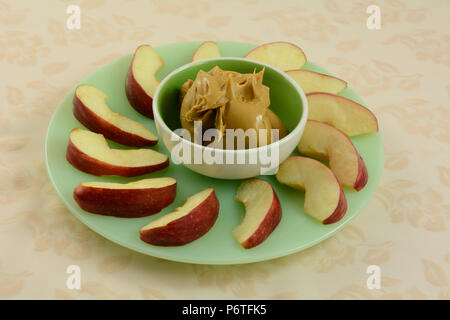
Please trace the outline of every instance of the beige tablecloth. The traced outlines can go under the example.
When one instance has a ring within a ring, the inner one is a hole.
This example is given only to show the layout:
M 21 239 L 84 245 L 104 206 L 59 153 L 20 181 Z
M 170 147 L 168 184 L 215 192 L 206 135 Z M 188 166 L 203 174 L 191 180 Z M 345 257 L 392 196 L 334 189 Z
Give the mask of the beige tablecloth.
M 0 298 L 87 299 L 111 298 L 128 299 L 238 298 L 303 299 L 354 298 L 358 299 L 409 298 L 450 299 L 450 105 L 450 43 L 448 14 L 450 7 L 449 1 L 372 0 L 368 1 L 265 1 L 261 0 L 177 1 L 100 0 L 70 1 L 0 1 Z M 335 236 L 308 250 L 271 261 L 239 266 L 213 266 L 176 263 L 138 254 L 106 240 L 86 227 L 70 214 L 56 194 L 47 177 L 44 160 L 44 138 L 51 115 L 67 91 L 81 79 L 108 62 L 133 51 L 139 43 L 158 45 L 191 40 L 226 40 L 260 43 L 278 40 L 292 41 L 302 47 L 310 60 L 346 80 L 378 117 L 385 146 L 385 167 L 380 185 L 374 197 L 360 215 Z M 66 286 L 66 267 L 73 264 L 81 267 L 82 290 L 69 290 Z M 75 3 L 81 7 L 81 30 L 66 29 L 66 7 Z M 368 30 L 366 8 L 374 3 L 381 9 L 381 30 Z M 369 290 L 366 285 L 368 265 L 378 265 L 381 271 L 381 289 Z

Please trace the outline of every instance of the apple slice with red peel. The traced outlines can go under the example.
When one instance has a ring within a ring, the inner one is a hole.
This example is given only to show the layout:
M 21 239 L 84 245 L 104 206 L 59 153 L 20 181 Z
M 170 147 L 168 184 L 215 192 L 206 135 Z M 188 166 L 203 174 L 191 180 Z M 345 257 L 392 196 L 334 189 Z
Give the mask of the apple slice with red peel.
M 82 209 L 91 213 L 111 216 L 128 218 L 148 216 L 159 212 L 173 202 L 176 194 L 176 179 L 169 177 L 145 179 L 124 184 L 120 183 L 96 182 L 83 182 L 77 185 L 72 193 L 75 200 Z
M 376 116 L 368 109 L 360 104 L 343 96 L 322 92 L 307 93 L 308 107 L 308 119 L 327 123 L 337 128 L 349 136 L 355 136 L 378 131 L 378 124 Z
M 245 207 L 245 216 L 243 220 L 231 233 L 235 238 L 244 248 L 249 249 L 254 247 L 262 243 L 272 233 L 279 223 L 282 215 L 282 211 L 279 200 L 270 183 L 262 179 L 254 178 L 242 182 L 237 191 L 235 199 L 243 203 Z
M 363 160 L 349 138 L 344 133 L 330 125 L 313 120 L 308 120 L 299 144 L 297 149 L 304 155 L 328 160 L 331 169 L 337 177 L 341 184 L 353 188 L 358 191 L 362 189 L 366 184 L 368 179 L 367 169 Z
M 154 145 L 158 142 L 158 138 L 148 129 L 140 123 L 130 119 L 112 111 L 106 103 L 108 96 L 93 86 L 84 84 L 77 87 L 73 99 L 73 112 L 76 118 L 85 126 L 92 131 L 103 134 L 106 138 L 121 144 L 136 147 L 150 146 Z
M 164 246 L 180 246 L 191 242 L 199 238 L 208 232 L 213 226 L 218 216 L 219 210 L 219 202 L 216 196 L 213 188 L 208 188 L 188 198 L 183 206 L 179 207 L 172 212 L 154 220 L 140 230 L 140 238 L 145 242 L 153 245 Z
M 191 59 L 192 62 L 211 58 L 221 57 L 221 54 L 218 46 L 216 42 L 212 41 L 205 41 L 200 45 L 194 53 Z
M 299 69 L 304 66 L 307 60 L 303 50 L 299 47 L 289 42 L 275 42 L 263 44 L 259 46 L 252 50 L 243 57 L 268 64 L 283 71 L 295 69 Z
M 292 77 L 300 86 L 303 90 L 305 94 L 313 92 L 326 92 L 330 93 L 337 94 L 344 90 L 347 86 L 347 82 L 343 80 L 336 77 L 312 71 L 303 69 L 299 69 L 295 70 L 289 70 L 285 72 Z
M 163 67 L 164 62 L 155 50 L 149 45 L 141 45 L 136 50 L 129 68 L 125 86 L 126 95 L 132 107 L 137 111 L 147 117 L 153 119 L 152 102 L 154 94 L 160 82 L 156 77 L 157 72 Z
M 153 172 L 164 168 L 169 165 L 169 160 L 167 156 L 154 150 L 146 149 L 111 149 L 103 135 L 89 131 L 76 128 L 69 133 L 69 142 L 66 153 L 66 159 L 76 168 L 84 172 L 98 176 L 105 175 L 114 175 L 126 177 L 133 177 Z
M 304 212 L 316 219 L 324 224 L 330 224 L 339 221 L 345 214 L 347 210 L 347 202 L 344 193 L 340 184 L 333 172 L 326 166 L 322 163 L 314 159 L 298 156 L 291 156 L 280 165 L 276 177 L 279 182 L 293 188 L 305 191 Z

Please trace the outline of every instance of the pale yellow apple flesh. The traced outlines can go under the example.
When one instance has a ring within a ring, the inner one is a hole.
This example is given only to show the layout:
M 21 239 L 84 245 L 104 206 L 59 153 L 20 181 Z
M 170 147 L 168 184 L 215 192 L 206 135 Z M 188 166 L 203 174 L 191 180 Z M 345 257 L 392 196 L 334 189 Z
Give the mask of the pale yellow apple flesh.
M 308 119 L 315 120 L 329 124 L 337 128 L 349 136 L 354 136 L 378 131 L 378 126 L 377 119 L 373 113 L 370 110 L 356 102 L 345 97 L 329 93 L 319 92 L 315 92 L 313 93 L 307 94 L 308 106 L 309 106 Z
M 192 57 L 191 61 L 195 61 L 207 59 L 212 58 L 221 57 L 221 54 L 218 46 L 216 42 L 210 41 L 206 41 L 201 44 L 194 53 Z
M 96 175 L 116 175 L 128 177 L 136 176 L 148 173 L 162 169 L 169 165 L 169 161 L 166 155 L 150 149 L 111 149 L 103 135 L 76 128 L 69 133 L 69 142 L 66 154 L 67 160 L 78 169 L 85 172 Z
M 305 155 L 328 160 L 330 167 L 342 184 L 359 190 L 363 188 L 367 182 L 367 170 L 363 160 L 349 138 L 341 131 L 327 124 L 312 120 L 308 120 L 299 144 L 298 149 L 301 153 Z
M 305 55 L 302 49 L 295 45 L 291 43 L 287 42 L 274 42 L 261 45 L 247 53 L 246 58 L 268 64 L 283 71 L 295 69 L 299 69 L 304 66 L 307 60 Z
M 163 67 L 164 62 L 155 50 L 149 45 L 141 45 L 136 50 L 129 68 L 125 84 L 125 92 L 130 105 L 137 111 L 143 115 L 153 119 L 153 111 L 152 107 L 153 103 L 153 97 L 160 82 L 156 77 L 157 72 Z
M 330 93 L 337 94 L 344 90 L 347 86 L 347 84 L 344 80 L 328 75 L 308 70 L 301 69 L 297 70 L 289 70 L 285 72 L 292 77 L 300 86 L 303 90 L 305 94 L 313 92 L 326 92 Z
M 139 47 L 136 51 L 132 65 L 132 69 L 133 75 L 136 80 L 140 85 L 145 92 L 152 98 L 160 82 L 156 77 L 157 72 L 163 67 L 164 63 L 162 59 L 154 49 L 149 45 L 144 45 Z
M 158 139 L 150 130 L 140 123 L 115 112 L 110 109 L 106 102 L 108 96 L 103 92 L 93 86 L 84 84 L 77 87 L 76 91 L 76 95 L 83 105 L 100 118 L 114 126 L 123 132 L 138 136 L 150 141 L 157 141 Z M 89 119 L 84 119 L 83 123 L 90 122 Z M 89 128 L 89 123 L 86 124 Z
M 241 223 L 233 229 L 232 234 L 235 238 L 244 248 L 248 249 L 256 246 L 263 242 L 272 233 L 279 223 L 281 219 L 282 211 L 278 198 L 269 182 L 255 178 L 244 181 L 239 187 L 235 199 L 245 205 L 245 216 Z
M 93 158 L 101 160 L 113 165 L 128 167 L 138 167 L 161 163 L 167 161 L 167 156 L 151 149 L 111 149 L 108 144 L 103 135 L 80 129 L 76 129 L 70 133 L 70 140 L 84 153 Z
M 347 209 L 347 202 L 341 186 L 333 172 L 326 166 L 320 162 L 311 158 L 296 156 L 291 156 L 279 166 L 279 169 L 276 175 L 277 180 L 281 183 L 296 189 L 305 191 L 304 212 L 316 219 L 324 224 L 330 224 L 338 221 L 344 216 Z
M 80 185 L 87 187 L 106 189 L 116 189 L 114 190 L 123 189 L 139 189 L 158 188 L 162 188 L 176 183 L 176 179 L 169 177 L 162 177 L 160 178 L 154 178 L 144 179 L 132 182 L 126 183 L 99 182 L 81 182 Z

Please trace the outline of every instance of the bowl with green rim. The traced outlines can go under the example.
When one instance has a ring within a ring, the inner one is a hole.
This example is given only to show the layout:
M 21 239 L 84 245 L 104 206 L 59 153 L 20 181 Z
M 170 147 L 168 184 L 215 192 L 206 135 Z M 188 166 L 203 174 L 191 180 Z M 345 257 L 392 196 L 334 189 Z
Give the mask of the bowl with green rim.
M 157 88 L 153 100 L 153 111 L 156 127 L 160 138 L 170 153 L 172 161 L 177 164 L 182 164 L 197 173 L 210 177 L 222 179 L 243 179 L 265 174 L 274 174 L 279 166 L 294 150 L 300 141 L 308 116 L 308 103 L 302 88 L 285 72 L 266 64 L 244 58 L 226 57 L 201 60 L 184 65 L 176 69 L 166 76 Z M 195 80 L 199 71 L 202 70 L 207 72 L 217 66 L 223 70 L 244 73 L 260 72 L 264 68 L 263 84 L 269 87 L 270 97 L 270 108 L 282 121 L 288 132 L 287 136 L 267 145 L 253 148 L 236 150 L 215 148 L 195 143 L 181 133 L 179 94 L 182 86 L 188 79 Z

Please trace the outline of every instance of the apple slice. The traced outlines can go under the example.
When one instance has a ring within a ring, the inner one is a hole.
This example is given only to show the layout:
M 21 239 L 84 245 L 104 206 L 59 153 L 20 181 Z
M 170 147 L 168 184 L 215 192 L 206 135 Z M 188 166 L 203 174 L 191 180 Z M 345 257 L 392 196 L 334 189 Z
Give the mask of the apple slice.
M 157 72 L 163 67 L 164 62 L 155 50 L 149 45 L 141 45 L 135 51 L 128 73 L 126 80 L 125 89 L 128 100 L 133 108 L 140 113 L 152 119 L 153 119 L 152 102 L 155 91 L 160 82 L 156 77 Z
M 76 168 L 84 172 L 98 176 L 105 175 L 114 175 L 126 177 L 133 177 L 153 172 L 164 168 L 169 165 L 169 160 L 167 156 L 154 150 L 146 149 L 111 149 L 103 135 L 76 128 L 69 133 L 69 142 L 66 153 L 66 159 Z
M 73 192 L 74 199 L 83 210 L 96 214 L 128 218 L 148 216 L 159 212 L 173 202 L 176 194 L 176 179 L 169 177 L 162 178 L 145 179 L 124 184 L 119 183 L 97 182 L 83 182 L 77 185 Z
M 360 104 L 343 96 L 322 92 L 316 92 L 307 94 L 308 105 L 309 107 L 308 119 L 315 120 L 327 123 L 337 128 L 349 136 L 354 136 L 378 131 L 378 125 L 376 116 L 368 109 Z
M 275 192 L 269 182 L 258 178 L 254 178 L 242 182 L 237 191 L 235 199 L 243 203 L 245 207 L 245 216 L 242 222 L 238 226 L 233 229 L 232 234 L 235 238 L 244 248 L 249 249 L 255 247 L 261 243 L 272 233 L 279 223 L 282 215 L 282 211 L 279 200 Z
M 180 246 L 191 242 L 199 238 L 208 232 L 214 224 L 218 216 L 219 210 L 219 203 L 213 188 L 208 188 L 188 198 L 183 206 L 179 207 L 172 212 L 154 220 L 140 230 L 140 238 L 145 242 L 153 245 L 164 246 Z
M 341 131 L 327 124 L 312 120 L 308 120 L 299 144 L 298 149 L 302 154 L 328 160 L 330 167 L 335 174 L 342 185 L 351 187 L 358 191 L 362 189 L 366 184 L 368 179 L 367 169 L 363 160 L 349 138 Z
M 307 60 L 305 55 L 302 49 L 292 43 L 279 41 L 281 42 L 275 42 L 263 44 L 259 46 L 252 50 L 243 57 L 268 64 L 283 71 L 295 69 L 299 69 L 304 66 Z
M 148 129 L 140 123 L 125 117 L 112 111 L 106 103 L 108 96 L 93 86 L 84 84 L 77 87 L 73 99 L 73 112 L 76 118 L 85 126 L 92 131 L 103 134 L 106 138 L 121 144 L 135 147 L 150 146 L 154 145 L 158 142 L 158 138 Z
M 305 94 L 313 92 L 326 92 L 330 93 L 337 94 L 344 90 L 347 86 L 347 82 L 343 80 L 336 77 L 312 71 L 303 69 L 298 69 L 296 70 L 290 70 L 286 71 L 300 86 L 303 90 Z
M 324 224 L 330 224 L 339 221 L 345 214 L 347 210 L 347 202 L 341 186 L 333 172 L 325 165 L 318 161 L 310 158 L 298 156 L 291 156 L 280 165 L 276 177 L 279 182 L 300 190 L 305 190 L 304 212 L 316 219 Z
M 191 59 L 192 62 L 195 61 L 206 59 L 210 58 L 221 57 L 221 54 L 218 46 L 216 42 L 210 41 L 205 41 L 200 45 L 194 53 Z

